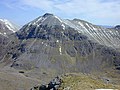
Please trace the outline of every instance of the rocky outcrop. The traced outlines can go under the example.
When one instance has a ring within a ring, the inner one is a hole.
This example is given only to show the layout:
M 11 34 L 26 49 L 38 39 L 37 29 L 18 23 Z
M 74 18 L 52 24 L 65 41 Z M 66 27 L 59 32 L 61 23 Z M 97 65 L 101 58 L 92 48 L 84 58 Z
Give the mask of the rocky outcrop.
M 60 86 L 62 82 L 62 81 L 58 76 L 56 77 L 51 81 L 50 80 L 49 84 L 45 85 L 35 86 L 29 90 L 58 90 L 58 89 Z

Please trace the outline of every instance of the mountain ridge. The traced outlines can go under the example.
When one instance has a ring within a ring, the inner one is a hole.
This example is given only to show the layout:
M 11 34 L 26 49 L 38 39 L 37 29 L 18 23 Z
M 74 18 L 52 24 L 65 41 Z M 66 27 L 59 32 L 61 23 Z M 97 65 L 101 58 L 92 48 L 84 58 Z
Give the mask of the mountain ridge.
M 120 46 L 119 40 L 120 42 L 120 34 L 117 30 L 104 28 L 104 27 L 94 25 L 86 21 L 78 19 L 69 20 L 67 19 L 62 19 L 52 14 L 47 14 L 49 13 L 45 14 L 44 15 L 39 17 L 31 22 L 30 22 L 24 26 L 23 27 L 27 26 L 25 27 L 27 28 L 28 26 L 28 30 L 30 25 L 31 27 L 35 28 L 36 26 L 36 29 L 40 27 L 41 26 L 45 26 L 46 24 L 48 28 L 54 28 L 55 26 L 57 27 L 58 25 L 61 29 L 65 30 L 63 29 L 71 28 L 85 35 L 91 40 L 96 42 L 102 45 L 105 45 L 111 47 L 115 49 L 116 48 L 120 48 L 119 44 Z M 119 42 L 115 42 L 116 39 Z M 27 31 L 26 32 L 27 34 Z

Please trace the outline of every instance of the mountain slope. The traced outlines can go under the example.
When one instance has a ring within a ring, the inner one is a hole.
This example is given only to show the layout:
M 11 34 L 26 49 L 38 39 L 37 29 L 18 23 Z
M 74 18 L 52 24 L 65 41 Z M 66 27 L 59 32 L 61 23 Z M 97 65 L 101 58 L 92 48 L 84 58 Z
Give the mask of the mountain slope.
M 4 71 L 0 71 L 0 90 L 30 90 L 30 86 L 31 88 L 32 86 L 37 84 L 40 83 L 40 80 L 39 80 L 32 78 L 27 77 L 19 73 L 14 73 L 16 72 L 12 73 L 14 72 Z
M 11 42 L 12 38 L 12 36 L 10 39 L 11 34 L 15 33 L 18 29 L 17 28 L 16 26 L 9 21 L 5 19 L 0 19 L 0 62 L 4 60 L 4 59 L 7 54 L 6 55 L 8 44 Z
M 13 68 L 17 70 L 25 70 L 25 75 L 39 79 L 43 81 L 43 83 L 48 82 L 48 79 L 52 78 L 58 75 L 65 73 L 77 72 L 88 73 L 99 73 L 99 72 L 103 75 L 108 71 L 114 71 L 113 77 L 109 77 L 112 79 L 113 78 L 119 78 L 118 73 L 120 73 L 120 60 L 119 43 L 120 36 L 118 31 L 113 29 L 107 29 L 90 23 L 82 20 L 77 19 L 71 20 L 65 19 L 65 20 L 58 17 L 52 14 L 47 13 L 42 16 L 41 16 L 25 25 L 18 31 L 13 35 L 11 37 L 11 41 L 6 48 L 7 48 L 7 52 L 2 61 L 2 63 L 5 67 L 9 67 Z M 111 82 L 116 82 L 113 80 L 111 80 Z M 120 79 L 118 79 L 118 82 L 120 82 Z
M 19 29 L 9 21 L 5 19 L 0 19 L 0 34 L 4 36 L 11 35 L 9 34 L 14 33 Z
M 63 82 L 58 90 L 70 89 L 71 90 L 91 90 L 100 89 L 105 90 L 106 89 L 115 90 L 118 89 L 116 90 L 120 89 L 119 85 L 117 85 L 109 84 L 109 81 L 106 81 L 106 83 L 96 77 L 95 77 L 91 75 L 86 75 L 78 73 L 78 74 L 73 73 L 71 74 L 67 74 L 67 75 L 62 77 Z

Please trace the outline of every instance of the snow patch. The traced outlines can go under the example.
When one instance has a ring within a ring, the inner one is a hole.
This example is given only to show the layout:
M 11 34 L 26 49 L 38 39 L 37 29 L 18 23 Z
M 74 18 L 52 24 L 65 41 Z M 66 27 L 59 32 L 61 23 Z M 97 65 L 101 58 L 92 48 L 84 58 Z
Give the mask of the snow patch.
M 42 17 L 36 20 L 33 22 L 33 25 L 36 25 L 38 26 L 47 19 L 47 17 L 43 18 Z M 41 22 L 40 21 L 41 21 Z M 39 23 L 40 22 L 40 23 Z
M 97 30 L 93 25 L 89 25 L 95 30 Z
M 5 24 L 7 28 L 13 32 L 16 32 L 14 31 L 15 29 L 11 23 L 7 20 L 5 19 L 0 19 L 0 21 L 1 21 Z
M 117 89 L 94 89 L 97 90 L 119 90 Z
M 68 20 L 63 20 L 65 24 L 72 28 L 73 28 L 78 30 L 76 26 Z
M 6 35 L 6 32 L 4 32 L 4 35 Z
M 45 44 L 46 47 L 49 45 Z
M 40 19 L 37 19 L 36 23 L 38 23 L 41 19 L 42 21 L 42 17 L 38 18 Z
M 77 23 L 79 24 L 85 29 L 87 28 L 80 22 Z
M 57 18 L 61 23 L 62 21 L 62 20 L 56 16 L 53 17 Z
M 7 33 L 1 33 L 0 31 L 0 35 L 7 37 L 9 37 L 5 34 Z
M 59 42 L 59 40 L 55 41 L 58 42 Z
M 87 25 L 89 29 L 92 29 L 88 23 L 85 24 Z
M 29 26 L 33 23 L 29 22 L 31 23 L 28 23 L 28 27 Z
M 65 25 L 64 24 L 60 25 L 64 28 L 62 29 L 65 30 Z
M 0 21 L 4 22 L 3 21 L 3 19 L 0 19 Z
M 39 27 L 39 25 L 36 26 Z
M 62 55 L 62 50 L 60 45 L 59 48 L 60 55 Z

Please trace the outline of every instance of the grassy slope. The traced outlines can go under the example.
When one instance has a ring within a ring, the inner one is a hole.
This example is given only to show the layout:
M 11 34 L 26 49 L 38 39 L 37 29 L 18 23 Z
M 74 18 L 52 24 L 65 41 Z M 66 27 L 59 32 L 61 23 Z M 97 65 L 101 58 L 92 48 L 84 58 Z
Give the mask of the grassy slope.
M 111 84 L 106 84 L 102 81 L 95 78 L 95 76 L 80 74 L 68 74 L 64 76 L 62 76 L 62 79 L 63 81 L 61 87 L 60 86 L 59 90 L 93 90 L 102 88 L 105 89 L 105 88 L 108 89 L 119 89 L 120 90 L 120 86 Z
M 40 81 L 36 79 L 32 78 L 26 77 L 23 75 L 19 73 L 13 73 L 0 71 L 0 90 L 30 90 L 30 89 L 32 86 L 37 84 L 41 82 Z

